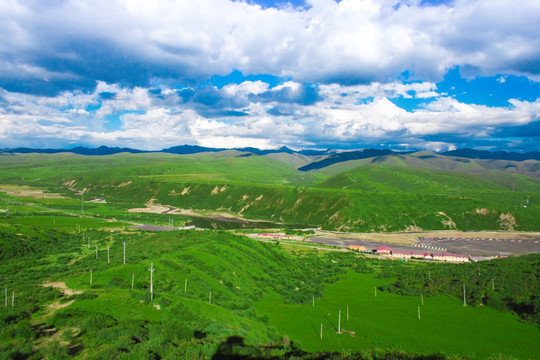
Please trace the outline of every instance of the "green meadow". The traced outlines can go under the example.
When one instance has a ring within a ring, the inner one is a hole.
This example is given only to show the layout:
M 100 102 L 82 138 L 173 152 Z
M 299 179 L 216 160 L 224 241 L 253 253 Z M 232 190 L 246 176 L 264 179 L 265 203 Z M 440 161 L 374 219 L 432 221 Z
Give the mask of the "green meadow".
M 248 226 L 269 226 L 303 236 L 314 232 L 298 230 L 313 227 L 345 231 L 396 231 L 426 229 L 497 230 L 539 230 L 539 183 L 537 178 L 466 164 L 456 172 L 430 166 L 410 167 L 411 158 L 347 162 L 308 172 L 296 170 L 307 158 L 285 155 L 270 157 L 225 152 L 184 156 L 165 154 L 122 154 L 98 157 L 65 154 L 0 156 L 0 287 L 5 292 L 0 307 L 0 359 L 205 359 L 241 356 L 245 359 L 426 359 L 499 359 L 503 358 L 532 359 L 540 352 L 540 257 L 536 254 L 476 264 L 401 263 L 294 241 L 259 242 L 241 235 L 248 231 L 245 220 L 265 220 Z M 230 231 L 192 230 L 156 232 L 133 229 L 132 225 L 185 225 L 197 221 L 209 228 L 218 227 L 221 215 L 229 216 Z M 462 284 L 467 285 L 467 307 L 462 306 Z M 159 211 L 129 212 L 155 206 Z M 337 315 L 341 309 L 340 335 Z M 496 277 L 496 289 L 488 287 Z
M 337 252 L 273 243 L 263 243 L 225 231 L 189 231 L 155 232 L 88 228 L 84 234 L 73 231 L 72 226 L 54 228 L 31 222 L 37 217 L 28 216 L 15 223 L 6 220 L 0 225 L 1 250 L 0 277 L 10 293 L 15 292 L 15 306 L 0 307 L 0 354 L 5 358 L 104 358 L 113 359 L 166 358 L 211 358 L 231 336 L 243 340 L 238 352 L 251 357 L 267 358 L 299 356 L 308 359 L 333 353 L 368 358 L 380 356 L 418 358 L 429 355 L 439 358 L 534 358 L 539 349 L 538 337 L 540 333 L 533 308 L 539 293 L 536 284 L 516 299 L 503 301 L 496 309 L 486 303 L 475 304 L 475 298 L 493 297 L 489 289 L 470 286 L 474 293 L 467 294 L 467 302 L 476 306 L 463 306 L 460 298 L 452 293 L 455 283 L 447 284 L 448 291 L 439 285 L 440 294 L 421 297 L 399 295 L 392 289 L 418 291 L 418 284 L 405 285 L 401 279 L 412 272 L 422 274 L 427 269 L 420 264 L 408 264 L 364 257 L 352 252 Z M 481 268 L 486 277 L 496 273 L 500 298 L 507 299 L 512 288 L 504 284 L 518 281 L 538 283 L 538 276 L 529 272 L 539 260 L 535 254 L 516 259 L 503 259 Z M 432 264 L 428 268 L 435 277 L 450 278 L 475 273 L 479 265 Z M 42 285 L 61 282 L 74 293 Z M 153 299 L 150 291 L 150 268 L 156 269 L 152 274 Z M 337 334 L 339 309 L 341 312 L 341 334 Z M 319 339 L 321 323 L 323 327 L 323 339 Z M 124 265 L 124 242 L 126 250 L 126 261 Z M 458 276 L 453 269 L 460 269 Z
M 423 304 L 420 296 L 401 296 L 374 290 L 389 281 L 372 278 L 372 274 L 359 274 L 350 271 L 343 279 L 327 288 L 322 298 L 315 300 L 314 304 L 286 304 L 277 296 L 268 295 L 256 305 L 258 311 L 270 314 L 269 323 L 279 329 L 286 330 L 291 338 L 299 342 L 304 349 L 311 351 L 326 351 L 330 350 L 347 353 L 353 353 L 365 350 L 387 349 L 398 350 L 426 355 L 436 353 L 452 356 L 472 358 L 514 357 L 528 359 L 535 358 L 540 350 L 538 342 L 540 331 L 535 325 L 521 323 L 517 317 L 509 312 L 501 313 L 494 309 L 486 306 L 476 307 L 464 307 L 462 301 L 454 297 L 446 296 L 423 297 Z M 341 310 L 341 334 L 338 333 L 339 310 Z M 322 339 L 319 337 L 322 323 Z M 418 308 L 420 308 L 420 320 L 418 316 Z
M 204 214 L 216 211 L 247 219 L 343 231 L 374 232 L 418 230 L 506 230 L 539 231 L 540 223 L 536 220 L 540 214 L 540 181 L 529 172 L 519 170 L 522 164 L 481 165 L 472 160 L 458 161 L 448 157 L 427 155 L 410 155 L 348 161 L 305 172 L 296 167 L 317 158 L 278 154 L 271 157 L 231 151 L 190 155 L 154 154 L 119 154 L 108 156 L 82 156 L 70 154 L 20 154 L 0 157 L 0 186 L 24 186 L 60 196 L 25 197 L 6 193 L 3 197 L 54 209 L 62 209 L 80 215 L 83 190 L 85 214 L 104 218 L 164 225 L 169 221 L 151 214 L 129 213 L 130 208 L 144 208 L 148 201 Z M 175 214 L 178 225 L 190 219 Z M 103 198 L 104 203 L 92 202 Z

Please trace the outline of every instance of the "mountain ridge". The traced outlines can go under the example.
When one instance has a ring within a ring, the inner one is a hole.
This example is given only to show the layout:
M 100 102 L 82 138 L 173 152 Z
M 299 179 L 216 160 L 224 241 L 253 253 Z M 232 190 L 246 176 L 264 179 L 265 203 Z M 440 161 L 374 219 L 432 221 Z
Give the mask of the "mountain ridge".
M 499 160 L 521 161 L 530 160 L 540 160 L 540 152 L 538 151 L 523 153 L 510 152 L 502 151 L 498 151 L 492 152 L 484 150 L 479 150 L 464 148 L 450 151 L 442 152 L 440 154 L 448 156 L 470 158 L 476 159 Z
M 320 169 L 338 163 L 353 160 L 364 159 L 374 157 L 411 154 L 423 151 L 419 150 L 407 151 L 398 151 L 390 149 L 374 149 L 370 148 L 358 150 L 339 151 L 334 149 L 319 150 L 313 149 L 293 150 L 285 146 L 275 149 L 260 149 L 252 147 L 234 148 L 215 148 L 184 144 L 158 150 L 142 150 L 124 147 L 110 147 L 102 145 L 96 148 L 91 148 L 80 146 L 69 149 L 31 148 L 23 147 L 0 149 L 0 153 L 9 154 L 20 153 L 24 154 L 33 153 L 50 154 L 63 153 L 72 153 L 80 155 L 93 156 L 113 155 L 120 153 L 155 153 L 159 152 L 182 155 L 189 155 L 207 152 L 220 152 L 228 150 L 234 150 L 261 156 L 282 153 L 317 157 L 314 161 L 299 168 L 300 171 L 308 171 Z M 519 161 L 534 160 L 540 161 L 540 151 L 522 153 L 516 152 L 479 150 L 464 148 L 455 150 L 435 153 L 440 155 L 471 159 Z

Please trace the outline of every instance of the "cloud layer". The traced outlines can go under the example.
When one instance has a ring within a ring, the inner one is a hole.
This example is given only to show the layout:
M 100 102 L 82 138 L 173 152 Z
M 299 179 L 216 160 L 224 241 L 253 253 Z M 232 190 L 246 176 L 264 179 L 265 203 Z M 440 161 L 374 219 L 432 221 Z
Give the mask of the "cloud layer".
M 320 147 L 358 148 L 368 146 L 413 149 L 445 150 L 485 141 L 485 146 L 526 147 L 531 145 L 506 134 L 501 129 L 518 129 L 540 120 L 540 99 L 534 102 L 511 100 L 507 107 L 493 107 L 462 103 L 451 97 L 438 94 L 436 84 L 427 82 L 407 84 L 394 83 L 345 86 L 337 84 L 310 86 L 290 81 L 273 87 L 262 81 L 246 81 L 239 84 L 232 84 L 219 88 L 211 86 L 178 89 L 127 87 L 99 82 L 93 93 L 65 92 L 52 98 L 4 91 L 0 94 L 2 106 L 0 113 L 0 137 L 8 148 L 19 145 L 64 146 L 82 143 L 92 145 L 129 146 L 147 149 L 158 149 L 184 143 L 218 147 L 253 146 L 263 148 L 285 145 L 297 148 Z M 404 97 L 424 101 L 415 111 L 407 111 L 394 104 L 391 100 Z
M 242 1 L 212 0 L 188 1 L 169 0 L 155 1 L 119 0 L 59 0 L 44 2 L 29 0 L 0 0 L 0 147 L 28 146 L 115 145 L 152 149 L 185 143 L 224 147 L 243 146 L 273 147 L 278 146 L 355 148 L 369 146 L 411 147 L 438 150 L 460 147 L 535 149 L 540 117 L 540 100 L 510 95 L 503 106 L 461 101 L 436 87 L 450 69 L 459 68 L 464 78 L 493 76 L 505 87 L 509 76 L 523 76 L 534 82 L 540 79 L 540 3 L 535 0 L 512 1 L 454 0 L 436 6 L 417 0 L 306 0 L 306 6 L 282 5 L 270 8 Z M 276 79 L 274 84 L 267 80 L 233 81 L 216 87 L 211 80 L 217 75 L 226 76 L 237 71 L 245 76 L 266 74 Z M 398 105 L 402 99 L 414 101 L 414 109 Z
M 289 77 L 297 81 L 351 84 L 391 81 L 404 72 L 413 78 L 432 81 L 440 80 L 449 68 L 460 65 L 469 75 L 520 74 L 538 78 L 540 72 L 540 2 L 533 0 L 514 1 L 456 0 L 448 5 L 424 6 L 418 1 L 377 0 L 308 0 L 308 10 L 290 6 L 279 9 L 223 0 L 182 1 L 166 0 L 157 2 L 97 0 L 93 1 L 59 0 L 50 2 L 2 0 L 0 20 L 0 60 L 0 85 L 9 90 L 44 93 L 84 86 L 92 89 L 96 80 L 147 87 L 155 78 L 192 83 L 216 74 L 225 75 L 236 69 L 245 74 L 269 74 Z

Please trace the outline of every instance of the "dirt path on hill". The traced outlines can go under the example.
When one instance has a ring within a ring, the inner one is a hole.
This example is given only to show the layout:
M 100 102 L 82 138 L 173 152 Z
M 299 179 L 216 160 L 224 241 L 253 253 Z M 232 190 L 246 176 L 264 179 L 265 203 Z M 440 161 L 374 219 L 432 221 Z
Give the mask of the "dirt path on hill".
M 58 300 L 46 306 L 48 311 L 44 316 L 45 318 L 49 317 L 54 314 L 57 310 L 64 308 L 70 305 L 75 301 L 73 300 L 71 300 L 65 303 L 61 303 L 61 302 L 62 301 Z
M 234 222 L 241 223 L 245 222 L 256 223 L 263 223 L 267 222 L 266 220 L 250 219 L 246 219 L 241 215 L 221 211 L 209 210 L 203 210 L 201 211 L 189 209 L 177 208 L 170 205 L 165 205 L 157 203 L 155 199 L 151 199 L 145 204 L 145 208 L 136 208 L 128 209 L 127 212 L 132 213 L 145 213 L 160 214 L 181 215 L 194 218 L 193 217 L 226 222 Z
M 82 294 L 82 291 L 71 289 L 66 286 L 65 282 L 49 282 L 41 284 L 44 287 L 50 287 L 54 288 L 59 289 L 63 296 L 70 296 Z M 61 304 L 62 299 L 59 299 L 45 306 L 47 310 L 45 314 L 41 318 L 47 318 L 51 316 L 58 310 L 70 306 L 75 300 L 71 300 Z
M 45 283 L 41 285 L 44 287 L 51 287 L 59 289 L 62 293 L 62 294 L 66 296 L 70 296 L 82 294 L 82 291 L 71 289 L 66 286 L 65 282 L 48 282 L 50 283 Z
M 64 346 L 69 346 L 70 342 L 65 340 L 63 336 L 65 335 L 66 331 L 71 331 L 71 337 L 75 338 L 81 330 L 76 327 L 69 327 L 58 329 L 54 327 L 47 327 L 45 324 L 45 319 L 49 318 L 57 311 L 67 307 L 74 303 L 75 300 L 70 300 L 66 302 L 62 303 L 61 304 L 62 298 L 43 306 L 45 309 L 44 314 L 33 320 L 34 325 L 38 326 L 44 335 L 35 340 L 35 343 L 39 346 L 55 341 L 59 342 Z M 65 282 L 46 282 L 41 285 L 44 287 L 51 287 L 57 289 L 59 289 L 63 296 L 71 296 L 84 293 L 81 291 L 68 288 Z

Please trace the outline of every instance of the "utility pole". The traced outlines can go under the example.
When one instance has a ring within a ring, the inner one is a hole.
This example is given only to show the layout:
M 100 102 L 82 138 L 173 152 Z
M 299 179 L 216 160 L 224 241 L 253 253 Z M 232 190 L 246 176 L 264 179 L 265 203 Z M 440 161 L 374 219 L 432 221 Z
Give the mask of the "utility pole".
M 96 259 L 98 259 L 98 247 L 96 244 Z
M 126 262 L 126 242 L 123 242 L 123 263 L 125 266 Z
M 90 271 L 90 285 L 92 285 L 92 268 Z
M 374 290 L 374 294 L 376 298 L 377 296 L 377 289 L 375 286 Z
M 424 305 L 423 299 L 423 295 L 421 292 L 421 305 Z
M 466 291 L 465 284 L 463 284 L 463 306 L 466 306 Z
M 492 278 L 492 290 L 494 291 L 495 290 L 494 287 L 494 278 Z
M 212 294 L 211 290 L 209 293 L 209 304 L 211 304 Z
M 110 263 L 110 248 L 111 247 L 107 246 L 107 263 Z
M 338 321 L 338 329 L 337 333 L 340 334 L 341 334 L 340 328 L 341 316 L 341 310 L 339 310 Z
M 151 263 L 149 270 L 151 274 L 150 281 L 150 285 L 151 301 L 153 301 L 153 273 L 155 270 L 154 266 L 153 268 L 153 263 Z
M 312 303 L 312 307 L 314 307 L 314 296 L 313 294 Z
M 418 320 L 422 320 L 421 319 L 420 306 L 419 308 L 418 306 Z
M 132 273 L 132 277 L 131 288 L 132 291 L 134 288 L 134 273 Z
M 320 339 L 324 338 L 323 337 L 323 325 L 321 322 L 320 333 Z
M 7 295 L 8 290 L 6 285 L 5 290 L 5 306 L 7 309 L 7 303 L 8 301 L 7 298 L 8 300 Z
M 185 280 L 185 294 L 187 291 L 188 280 L 186 277 Z
M 14 306 L 14 290 L 12 293 L 12 309 Z

